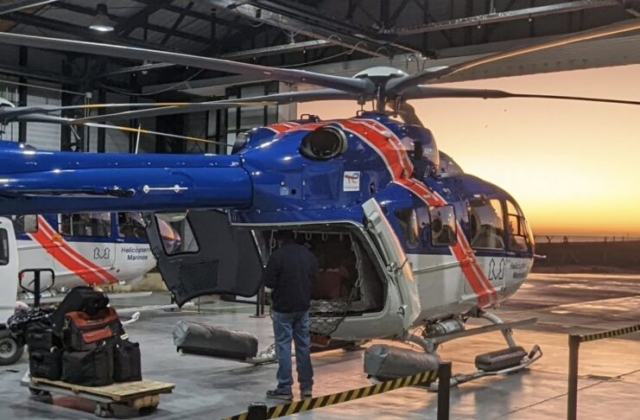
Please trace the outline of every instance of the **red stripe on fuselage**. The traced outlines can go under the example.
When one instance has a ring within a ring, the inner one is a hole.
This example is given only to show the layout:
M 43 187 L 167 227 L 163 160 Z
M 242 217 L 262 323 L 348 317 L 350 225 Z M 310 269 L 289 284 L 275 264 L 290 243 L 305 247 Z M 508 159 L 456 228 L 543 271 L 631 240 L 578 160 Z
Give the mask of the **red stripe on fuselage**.
M 74 260 L 84 268 L 83 272 L 90 272 L 99 276 L 101 279 L 100 283 L 115 283 L 119 281 L 117 279 L 103 268 L 90 261 L 70 246 L 67 242 L 62 239 L 55 244 L 52 239 L 54 235 L 58 235 L 58 232 L 53 229 L 41 216 L 39 219 L 39 229 L 44 227 L 44 233 L 50 238 L 53 245 L 65 252 L 67 257 Z M 78 271 L 74 273 L 85 279 Z M 64 265 L 66 266 L 63 261 L 59 260 Z
M 355 134 L 372 147 L 383 159 L 393 179 L 405 178 L 411 175 L 404 170 L 401 157 L 393 143 L 378 130 L 367 125 L 358 120 L 342 120 L 339 125 Z
M 420 197 L 427 205 L 440 206 L 447 204 L 443 198 L 431 192 L 426 185 L 414 179 L 408 179 L 411 173 L 407 174 L 404 168 L 403 162 L 411 162 L 405 149 L 397 137 L 391 131 L 382 124 L 374 120 L 345 120 L 340 122 L 344 128 L 357 134 L 375 150 L 383 159 L 394 181 Z M 461 270 L 477 297 L 479 306 L 483 307 L 491 304 L 497 294 L 495 290 L 485 275 L 478 263 L 474 253 L 463 234 L 460 226 L 457 222 L 457 242 L 450 247 L 452 254 L 460 264 Z M 392 133 L 388 137 L 382 134 L 383 130 Z
M 449 247 L 453 255 L 457 260 L 466 279 L 477 296 L 479 306 L 484 307 L 490 305 L 496 298 L 496 292 L 479 265 L 474 253 L 467 241 L 458 222 L 456 220 L 456 243 Z M 433 194 L 424 184 L 413 179 L 409 180 L 397 180 L 396 183 L 404 187 L 413 193 L 430 206 L 442 206 L 447 204 L 445 200 L 438 196 Z
M 46 252 L 50 254 L 53 258 L 82 279 L 84 281 L 89 284 L 99 284 L 103 283 L 102 278 L 69 256 L 65 250 L 49 236 L 47 234 L 40 224 L 37 231 L 29 235 L 40 244 Z

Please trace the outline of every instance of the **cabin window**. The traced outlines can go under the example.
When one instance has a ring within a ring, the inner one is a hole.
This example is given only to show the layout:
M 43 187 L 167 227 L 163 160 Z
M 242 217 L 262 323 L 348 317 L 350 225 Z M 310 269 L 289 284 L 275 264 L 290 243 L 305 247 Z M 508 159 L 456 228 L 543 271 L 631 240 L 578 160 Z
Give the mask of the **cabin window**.
M 413 208 L 406 208 L 404 209 L 396 210 L 394 213 L 402 230 L 404 234 L 405 240 L 409 248 L 414 248 L 418 246 L 419 242 L 419 229 L 416 212 Z
M 179 221 L 164 221 L 156 216 L 156 220 L 159 234 L 162 239 L 162 242 L 164 250 L 167 255 L 172 255 L 190 253 L 195 253 L 199 252 L 199 248 L 197 240 L 192 230 L 191 225 L 186 217 Z M 177 231 L 177 235 L 173 234 Z
M 106 212 L 104 213 L 88 213 L 66 214 L 61 214 L 60 229 L 60 233 L 66 236 L 87 237 L 109 237 L 111 232 L 111 214 Z
M 6 229 L 0 229 L 0 266 L 8 265 L 9 261 L 9 240 L 8 233 Z
M 445 206 L 430 207 L 431 231 L 431 237 L 432 245 L 437 246 L 449 246 L 456 243 L 456 235 L 457 235 L 455 211 L 452 205 L 443 205 Z
M 530 230 L 527 223 L 522 214 L 511 201 L 507 201 L 508 226 L 509 242 L 509 246 L 512 251 L 517 251 L 524 252 L 528 251 L 530 235 Z
M 38 228 L 38 219 L 37 215 L 22 215 L 18 216 L 12 216 L 12 220 L 14 228 L 16 234 L 32 233 L 37 232 Z
M 118 213 L 118 232 L 120 238 L 148 239 L 147 238 L 146 228 L 140 213 L 127 212 Z
M 471 245 L 473 248 L 503 250 L 505 249 L 504 234 L 504 218 L 501 204 L 498 199 L 494 199 L 486 200 L 479 199 L 475 200 L 470 200 L 468 208 L 469 216 Z

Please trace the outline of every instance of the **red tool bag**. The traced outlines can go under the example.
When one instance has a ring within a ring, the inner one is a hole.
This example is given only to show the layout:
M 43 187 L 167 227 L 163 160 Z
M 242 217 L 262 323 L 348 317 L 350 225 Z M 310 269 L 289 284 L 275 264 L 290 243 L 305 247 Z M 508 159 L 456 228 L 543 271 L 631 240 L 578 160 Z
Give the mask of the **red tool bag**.
M 95 315 L 91 316 L 84 312 L 77 311 L 69 312 L 65 315 L 63 333 L 65 349 L 73 351 L 87 351 L 95 349 L 99 344 L 124 334 L 124 330 L 118 315 L 114 309 L 109 306 L 98 311 Z

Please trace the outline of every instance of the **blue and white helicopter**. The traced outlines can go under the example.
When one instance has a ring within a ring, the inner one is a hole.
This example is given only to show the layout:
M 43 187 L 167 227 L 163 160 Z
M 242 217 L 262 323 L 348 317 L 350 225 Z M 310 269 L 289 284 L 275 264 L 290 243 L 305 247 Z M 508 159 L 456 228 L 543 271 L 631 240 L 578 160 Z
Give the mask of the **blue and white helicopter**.
M 434 355 L 440 343 L 466 335 L 501 329 L 509 348 L 488 354 L 496 363 L 458 381 L 523 369 L 543 355 L 537 345 L 528 353 L 514 343 L 510 327 L 489 311 L 513 295 L 525 281 L 535 260 L 534 239 L 522 210 L 507 191 L 463 171 L 450 156 L 439 150 L 433 134 L 421 124 L 407 100 L 440 97 L 475 98 L 508 98 L 519 97 L 579 100 L 640 105 L 640 102 L 432 87 L 428 85 L 461 71 L 511 57 L 571 43 L 640 29 L 640 21 L 634 20 L 445 67 L 430 68 L 412 75 L 385 66 L 366 70 L 351 78 L 159 51 L 87 42 L 0 33 L 0 43 L 176 64 L 319 86 L 325 89 L 240 99 L 246 105 L 353 99 L 360 105 L 373 101 L 373 111 L 340 120 L 323 121 L 315 116 L 253 129 L 238 138 L 229 155 L 162 154 L 158 155 L 98 154 L 42 151 L 8 142 L 0 143 L 0 211 L 4 214 L 105 211 L 144 211 L 149 240 L 166 284 L 178 305 L 205 294 L 255 295 L 259 289 L 261 273 L 277 231 L 293 230 L 321 259 L 321 279 L 314 293 L 312 327 L 318 342 L 329 339 L 356 342 L 378 338 L 415 343 Z M 236 99 L 77 118 L 72 124 L 147 117 L 239 106 Z M 183 242 L 177 249 L 168 250 L 159 236 L 158 220 L 183 225 Z M 494 325 L 465 329 L 469 318 L 483 318 Z

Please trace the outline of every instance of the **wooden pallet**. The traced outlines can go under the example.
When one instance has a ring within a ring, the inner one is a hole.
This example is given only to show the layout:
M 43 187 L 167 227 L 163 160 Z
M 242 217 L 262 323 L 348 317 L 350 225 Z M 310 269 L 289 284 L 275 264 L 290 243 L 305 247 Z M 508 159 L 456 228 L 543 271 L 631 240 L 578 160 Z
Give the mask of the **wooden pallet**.
M 159 395 L 165 393 L 171 393 L 175 384 L 150 380 L 121 383 L 98 387 L 91 387 L 72 384 L 59 381 L 53 381 L 41 378 L 26 376 L 22 381 L 22 385 L 28 387 L 32 395 L 40 399 L 51 399 L 51 393 L 80 397 L 96 402 L 95 414 L 100 417 L 112 417 L 117 407 L 129 410 L 136 410 L 141 414 L 145 414 L 155 410 L 159 403 Z

